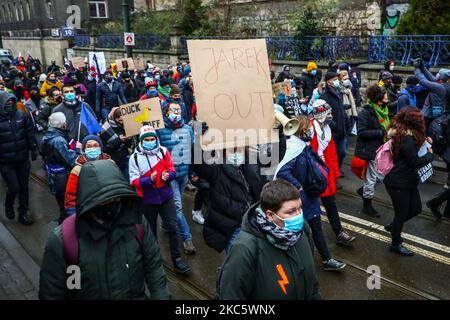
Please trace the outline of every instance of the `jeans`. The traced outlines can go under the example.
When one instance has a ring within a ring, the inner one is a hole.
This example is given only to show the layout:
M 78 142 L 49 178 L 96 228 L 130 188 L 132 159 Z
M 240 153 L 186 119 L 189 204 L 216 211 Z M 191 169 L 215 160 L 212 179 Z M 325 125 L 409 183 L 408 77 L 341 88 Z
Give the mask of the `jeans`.
M 229 254 L 235 241 L 238 235 L 241 230 L 240 226 L 239 228 L 236 229 L 232 235 L 225 249 L 226 254 Z
M 338 159 L 339 169 L 341 169 L 343 162 L 344 159 L 346 155 L 347 139 L 348 141 L 347 135 L 343 136 L 345 137 L 337 138 L 333 137 L 336 147 L 336 151 Z
M 112 111 L 104 108 L 102 108 L 101 111 L 102 121 L 104 122 L 108 120 L 109 113 Z
M 327 261 L 332 258 L 331 257 L 326 241 L 322 228 L 321 220 L 320 216 L 307 221 L 312 231 L 312 235 L 315 246 L 316 246 L 323 261 Z
M 8 190 L 7 190 L 5 202 L 5 211 L 12 211 L 13 209 L 15 199 L 18 193 L 19 195 L 19 206 L 18 208 L 19 214 L 26 214 L 28 210 L 29 206 L 29 194 L 28 185 L 31 165 L 29 160 L 24 161 L 11 163 L 0 164 L 0 171 L 3 178 L 7 185 Z
M 363 197 L 367 199 L 373 199 L 377 182 L 381 182 L 383 180 L 383 176 L 381 175 L 377 172 L 375 160 L 368 161 L 368 165 L 364 182 L 363 189 Z
M 323 205 L 326 211 L 327 216 L 333 231 L 338 236 L 340 232 L 341 232 L 343 228 L 342 227 L 341 222 L 337 208 L 335 199 L 334 195 L 329 197 L 325 197 L 321 198 L 322 202 Z
M 48 175 L 49 187 L 51 192 L 55 197 L 59 207 L 60 212 L 60 216 L 59 218 L 61 222 L 67 216 L 65 210 L 64 206 L 64 202 L 66 187 L 69 175 L 68 171 L 67 173 L 55 174 L 48 173 Z
M 177 235 L 178 231 L 178 223 L 176 215 L 176 211 L 174 203 L 172 198 L 160 205 L 143 205 L 143 211 L 144 215 L 149 223 L 154 236 L 157 241 L 157 218 L 159 214 L 169 234 L 170 249 L 171 253 L 171 257 L 173 262 L 177 259 L 181 257 L 180 249 Z
M 183 211 L 182 202 L 182 196 L 186 186 L 188 183 L 188 175 L 182 177 L 176 178 L 171 181 L 171 186 L 174 193 L 173 198 L 175 204 L 177 216 L 180 235 L 184 241 L 192 240 L 192 237 L 189 226 L 186 219 Z
M 394 217 L 393 221 L 390 226 L 391 227 L 392 243 L 393 246 L 397 246 L 402 243 L 401 234 L 404 223 L 420 213 L 422 210 L 422 205 L 421 201 L 420 194 L 417 187 L 410 189 L 399 189 L 386 186 L 387 191 L 389 194 L 392 200 L 394 211 Z

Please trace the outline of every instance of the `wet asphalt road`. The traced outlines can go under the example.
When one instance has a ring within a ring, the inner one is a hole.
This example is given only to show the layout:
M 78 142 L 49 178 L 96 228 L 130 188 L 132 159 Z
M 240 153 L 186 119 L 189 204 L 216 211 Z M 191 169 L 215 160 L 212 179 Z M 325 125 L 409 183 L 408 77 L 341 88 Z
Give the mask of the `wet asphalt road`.
M 322 269 L 319 254 L 315 255 L 318 278 L 323 299 L 450 299 L 450 283 L 448 279 L 450 272 L 450 221 L 444 219 L 438 223 L 429 212 L 425 212 L 407 223 L 404 229 L 405 242 L 415 253 L 415 257 L 402 257 L 389 251 L 389 234 L 380 227 L 390 222 L 394 214 L 383 185 L 377 187 L 375 206 L 383 215 L 379 218 L 371 218 L 360 213 L 361 200 L 354 192 L 362 183 L 348 171 L 348 165 L 344 165 L 345 178 L 341 180 L 344 188 L 337 196 L 337 203 L 344 227 L 349 229 L 357 238 L 351 247 L 344 247 L 334 243 L 334 235 L 325 217 L 323 225 L 332 255 L 337 259 L 341 259 L 349 265 L 340 272 L 327 272 Z M 191 220 L 191 212 L 193 204 L 194 192 L 186 190 L 184 198 L 185 213 L 193 234 L 193 240 L 198 252 L 193 256 L 182 255 L 191 268 L 191 272 L 185 277 L 174 276 L 168 269 L 169 286 L 175 299 L 199 299 L 214 295 L 215 287 L 216 269 L 223 261 L 224 255 L 206 246 L 202 238 L 202 227 Z M 18 240 L 36 263 L 40 264 L 49 231 L 57 225 L 52 220 L 58 217 L 56 202 L 45 186 L 45 179 L 30 179 L 30 212 L 35 221 L 34 225 L 26 227 L 4 218 L 3 204 L 0 208 L 0 220 Z M 367 266 L 379 266 L 381 273 L 381 289 L 367 289 Z M 160 229 L 158 236 L 164 261 L 170 261 L 167 235 Z M 432 183 L 421 187 L 423 201 L 439 191 L 440 185 Z M 40 160 L 33 163 L 33 173 L 39 177 L 45 177 Z M 5 183 L 0 179 L 0 204 L 5 200 Z

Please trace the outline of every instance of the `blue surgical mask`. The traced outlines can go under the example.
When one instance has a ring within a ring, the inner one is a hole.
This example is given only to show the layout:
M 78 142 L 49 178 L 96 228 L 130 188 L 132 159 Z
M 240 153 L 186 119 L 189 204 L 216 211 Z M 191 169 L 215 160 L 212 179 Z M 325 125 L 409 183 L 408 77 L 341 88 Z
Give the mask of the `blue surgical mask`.
M 340 81 L 337 79 L 333 81 L 333 86 L 336 88 L 340 88 Z
M 242 164 L 244 163 L 244 154 L 243 154 L 239 152 L 235 153 L 229 153 L 227 156 L 227 163 L 232 165 L 236 167 L 238 167 Z
M 154 97 L 158 96 L 158 91 L 156 90 L 147 90 L 147 95 L 150 97 Z
M 155 80 L 159 81 L 161 77 L 160 75 L 155 75 Z
M 279 217 L 278 215 L 274 214 L 276 217 L 284 222 L 284 230 L 296 233 L 302 230 L 303 229 L 304 221 L 303 211 L 302 211 L 297 215 L 293 217 L 285 219 Z
M 351 81 L 348 79 L 344 80 L 343 83 L 344 87 L 348 88 L 351 87 L 352 84 Z
M 76 93 L 69 92 L 71 93 L 66 93 L 64 96 L 65 100 L 68 101 L 74 101 L 76 98 Z
M 99 148 L 90 148 L 85 150 L 85 154 L 89 160 L 94 160 L 98 158 L 101 154 L 101 149 Z
M 179 123 L 182 119 L 180 115 L 174 114 L 169 114 L 168 117 L 169 121 L 173 123 Z
M 155 149 L 157 145 L 157 140 L 153 140 L 155 141 L 142 141 L 142 146 L 144 150 L 149 151 Z
M 311 73 L 314 77 L 317 73 L 317 69 L 316 71 L 315 69 L 311 71 Z

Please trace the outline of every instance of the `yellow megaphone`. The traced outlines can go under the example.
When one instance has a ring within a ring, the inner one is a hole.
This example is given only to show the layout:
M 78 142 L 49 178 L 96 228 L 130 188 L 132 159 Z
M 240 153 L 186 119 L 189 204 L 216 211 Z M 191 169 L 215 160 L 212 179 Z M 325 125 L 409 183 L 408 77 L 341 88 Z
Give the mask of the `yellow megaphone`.
M 277 110 L 275 110 L 275 116 L 277 125 L 281 124 L 283 127 L 283 131 L 284 135 L 288 136 L 292 135 L 296 133 L 300 125 L 298 120 L 296 119 L 290 119 L 284 115 L 281 111 Z

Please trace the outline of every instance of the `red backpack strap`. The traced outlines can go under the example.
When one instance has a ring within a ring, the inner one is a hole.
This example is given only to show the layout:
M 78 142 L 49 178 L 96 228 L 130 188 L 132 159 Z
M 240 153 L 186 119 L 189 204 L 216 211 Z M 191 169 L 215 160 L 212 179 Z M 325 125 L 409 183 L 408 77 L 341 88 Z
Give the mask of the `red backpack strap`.
M 61 229 L 62 231 L 62 237 L 64 257 L 67 265 L 77 265 L 78 263 L 79 246 L 76 231 L 76 213 L 68 217 L 63 221 Z
M 134 225 L 136 226 L 137 235 L 136 238 L 139 244 L 142 251 L 143 251 L 144 247 L 144 232 L 142 224 L 138 224 Z

